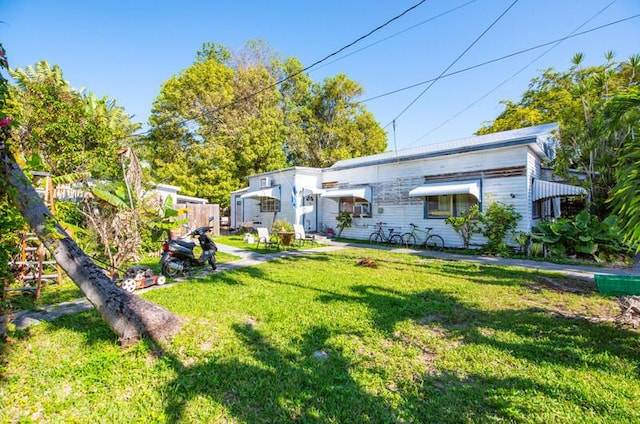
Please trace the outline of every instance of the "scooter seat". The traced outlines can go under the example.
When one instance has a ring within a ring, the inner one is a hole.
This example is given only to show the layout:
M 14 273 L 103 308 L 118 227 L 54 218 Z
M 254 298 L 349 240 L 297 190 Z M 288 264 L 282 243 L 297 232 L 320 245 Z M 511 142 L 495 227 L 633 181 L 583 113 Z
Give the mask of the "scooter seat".
M 196 245 L 196 243 L 195 242 L 191 242 L 179 240 L 174 240 L 174 242 L 180 245 L 189 249 L 193 249 Z

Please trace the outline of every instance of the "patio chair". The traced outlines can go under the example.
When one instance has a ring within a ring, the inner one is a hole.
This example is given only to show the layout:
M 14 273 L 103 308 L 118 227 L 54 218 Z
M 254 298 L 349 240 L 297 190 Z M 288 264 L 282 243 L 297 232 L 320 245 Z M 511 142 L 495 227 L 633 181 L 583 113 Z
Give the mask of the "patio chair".
M 277 247 L 279 243 L 271 241 L 271 236 L 268 229 L 264 227 L 259 227 L 255 230 L 257 230 L 257 243 L 256 248 L 259 248 L 261 242 L 263 244 L 265 248 L 269 248 L 274 246 Z
M 295 239 L 299 246 L 303 246 L 305 242 L 309 242 L 311 244 L 312 248 L 316 241 L 315 239 L 315 235 L 308 235 L 305 233 L 304 226 L 300 224 L 294 224 Z

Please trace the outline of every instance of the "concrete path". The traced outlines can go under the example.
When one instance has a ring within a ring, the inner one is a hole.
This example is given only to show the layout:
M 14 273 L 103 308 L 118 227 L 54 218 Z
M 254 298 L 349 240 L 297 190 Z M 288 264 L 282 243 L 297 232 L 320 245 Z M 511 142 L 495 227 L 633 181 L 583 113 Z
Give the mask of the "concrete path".
M 400 253 L 414 254 L 421 257 L 428 257 L 449 260 L 477 262 L 493 265 L 510 266 L 547 271 L 557 272 L 571 277 L 589 280 L 593 280 L 595 274 L 619 275 L 633 275 L 640 276 L 640 263 L 636 263 L 633 268 L 609 268 L 593 266 L 582 266 L 561 264 L 521 259 L 514 259 L 486 256 L 476 256 L 464 255 L 441 252 L 414 250 L 400 248 L 392 249 L 386 246 L 377 246 L 343 243 L 331 240 L 323 241 L 326 246 L 302 250 L 288 251 L 278 251 L 271 253 L 261 254 L 218 243 L 219 251 L 234 255 L 241 258 L 231 262 L 219 264 L 216 273 L 257 265 L 275 259 L 317 253 L 329 252 L 349 247 L 388 250 Z M 94 307 L 84 298 L 72 301 L 44 307 L 37 311 L 20 311 L 11 315 L 11 322 L 19 329 L 23 329 L 31 325 L 37 324 L 43 321 L 51 321 L 62 315 L 77 313 Z M 167 284 L 162 286 L 154 286 L 138 291 L 140 293 L 150 290 L 170 287 L 174 284 Z M 5 333 L 4 317 L 0 317 L 0 333 Z M 203 278 L 211 274 L 204 271 L 201 275 L 190 276 L 189 278 Z M 178 278 L 173 281 L 179 282 L 185 278 Z

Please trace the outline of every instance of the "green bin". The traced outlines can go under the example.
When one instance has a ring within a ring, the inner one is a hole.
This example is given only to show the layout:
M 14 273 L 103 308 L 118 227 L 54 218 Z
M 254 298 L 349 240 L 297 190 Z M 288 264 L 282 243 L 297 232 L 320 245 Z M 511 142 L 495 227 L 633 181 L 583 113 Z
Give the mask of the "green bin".
M 595 281 L 598 291 L 604 294 L 617 296 L 632 295 L 640 295 L 640 276 L 611 275 L 599 274 L 595 274 Z

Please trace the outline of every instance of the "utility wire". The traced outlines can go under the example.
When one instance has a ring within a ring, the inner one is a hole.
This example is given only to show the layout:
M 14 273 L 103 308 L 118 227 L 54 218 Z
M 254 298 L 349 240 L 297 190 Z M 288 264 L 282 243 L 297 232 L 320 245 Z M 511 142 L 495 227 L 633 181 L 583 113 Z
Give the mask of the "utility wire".
M 573 30 L 568 36 L 561 39 L 525 65 L 513 74 L 496 86 L 458 112 L 437 126 L 421 136 L 407 146 L 411 146 L 429 135 L 439 129 L 471 108 L 517 76 L 534 63 L 536 62 L 568 38 L 574 35 L 575 33 L 600 15 L 618 0 L 613 0 L 607 5 L 590 18 Z
M 637 14 L 580 32 L 531 47 L 490 60 L 462 69 L 442 75 L 441 79 L 452 76 L 484 66 L 525 53 L 544 47 L 569 39 L 583 35 L 617 24 L 640 17 L 640 14 Z M 414 88 L 418 87 L 436 80 L 436 78 L 433 78 L 394 90 L 361 100 L 360 103 L 364 103 Z
M 367 33 L 332 53 L 306 67 L 279 80 L 248 95 L 215 109 L 214 112 L 247 100 L 263 92 L 279 85 L 302 73 L 307 71 L 334 56 L 363 40 L 393 22 L 399 19 L 411 11 L 424 4 L 427 0 L 421 0 L 421 1 L 410 7 L 398 15 L 395 16 Z
M 212 112 L 216 112 L 236 104 L 250 99 L 263 92 L 279 85 L 304 72 L 305 72 L 329 59 L 361 41 L 393 22 L 399 19 L 408 13 L 425 3 L 428 0 L 422 0 L 368 32 L 360 37 L 321 59 L 316 61 L 310 65 L 298 71 L 288 75 L 283 78 L 248 95 L 221 106 L 211 111 Z M 137 137 L 146 135 L 150 133 L 152 129 L 150 129 L 142 133 L 134 134 L 128 137 Z M 189 118 L 178 121 L 177 125 L 181 125 L 193 119 L 194 118 Z
M 479 0 L 470 0 L 465 3 L 441 13 L 437 15 L 397 32 L 372 43 L 362 47 L 342 56 L 315 68 L 314 71 L 322 68 L 351 56 L 376 45 L 409 31 L 451 13 L 469 5 Z
M 397 120 L 401 116 L 427 92 L 436 82 L 468 52 L 490 29 L 518 2 L 518 0 L 514 0 L 483 32 L 452 62 L 446 67 L 438 77 L 434 80 L 412 101 L 392 120 L 392 122 Z M 387 124 L 384 128 L 386 128 L 391 124 Z

